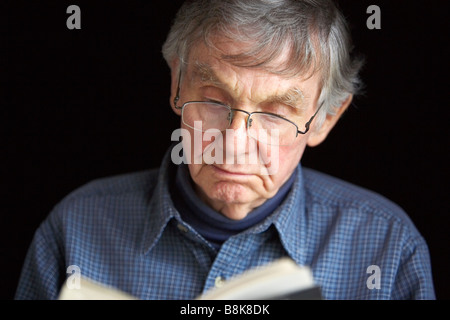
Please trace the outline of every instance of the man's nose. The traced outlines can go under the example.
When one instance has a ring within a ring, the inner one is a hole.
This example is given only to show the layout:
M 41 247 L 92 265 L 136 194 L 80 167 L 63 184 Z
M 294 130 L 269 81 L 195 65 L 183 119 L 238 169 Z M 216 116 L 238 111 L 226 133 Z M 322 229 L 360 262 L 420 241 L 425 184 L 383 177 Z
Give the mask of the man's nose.
M 240 111 L 233 111 L 234 115 L 231 123 L 229 128 L 227 129 L 224 147 L 225 154 L 227 163 L 240 164 L 247 163 L 247 157 L 250 152 L 254 149 L 252 142 L 247 134 L 246 123 L 247 125 L 248 114 L 244 112 Z
M 248 114 L 244 112 L 240 111 L 232 111 L 230 115 L 232 118 L 230 125 L 228 129 L 232 131 L 235 140 L 247 139 L 247 124 Z
M 232 125 L 235 124 L 240 125 L 241 121 L 245 127 L 248 115 L 246 112 L 241 111 L 237 109 L 235 109 L 230 112 L 231 122 L 230 126 L 234 126 Z

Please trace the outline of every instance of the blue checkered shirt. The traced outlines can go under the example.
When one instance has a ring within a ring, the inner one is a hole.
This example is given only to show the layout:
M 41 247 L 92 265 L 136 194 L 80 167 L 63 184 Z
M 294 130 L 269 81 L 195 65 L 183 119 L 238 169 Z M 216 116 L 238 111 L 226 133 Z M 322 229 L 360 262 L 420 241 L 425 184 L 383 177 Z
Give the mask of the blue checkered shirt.
M 68 266 L 77 266 L 82 275 L 122 290 L 141 299 L 193 299 L 223 280 L 283 256 L 290 256 L 297 264 L 311 266 L 316 283 L 320 285 L 324 299 L 435 299 L 428 249 L 424 240 L 405 213 L 397 206 L 379 195 L 318 172 L 299 166 L 292 188 L 284 201 L 268 218 L 245 231 L 231 237 L 217 250 L 189 225 L 183 221 L 174 206 L 169 191 L 175 170 L 168 151 L 159 169 L 96 180 L 76 190 L 60 202 L 37 230 L 25 260 L 15 299 L 56 299 L 65 279 L 70 275 Z M 372 286 L 372 265 L 379 268 L 379 286 Z

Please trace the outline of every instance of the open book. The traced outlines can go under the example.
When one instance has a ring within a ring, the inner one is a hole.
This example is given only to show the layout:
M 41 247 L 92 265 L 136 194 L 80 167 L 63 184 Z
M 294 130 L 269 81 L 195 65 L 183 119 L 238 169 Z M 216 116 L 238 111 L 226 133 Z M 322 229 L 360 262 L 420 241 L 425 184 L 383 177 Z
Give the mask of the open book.
M 221 287 L 217 287 L 210 290 L 196 299 L 199 300 L 317 300 L 321 299 L 321 294 L 320 287 L 315 284 L 313 278 L 310 268 L 303 266 L 299 266 L 289 258 L 282 258 L 266 265 L 256 268 L 247 271 L 226 281 Z M 66 284 L 63 285 L 59 298 L 61 300 L 137 300 L 137 298 L 113 288 L 104 285 L 86 278 L 82 277 L 77 287 L 72 287 Z

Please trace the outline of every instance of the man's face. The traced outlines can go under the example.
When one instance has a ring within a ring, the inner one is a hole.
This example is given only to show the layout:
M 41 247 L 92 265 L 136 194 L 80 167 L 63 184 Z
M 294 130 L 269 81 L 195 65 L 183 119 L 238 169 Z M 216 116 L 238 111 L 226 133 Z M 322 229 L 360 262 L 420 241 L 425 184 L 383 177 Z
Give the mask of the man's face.
M 229 138 L 224 134 L 222 143 L 214 145 L 215 152 L 222 151 L 223 159 L 220 163 L 208 164 L 203 161 L 199 164 L 192 162 L 188 166 L 198 194 L 207 204 L 227 217 L 234 220 L 242 219 L 252 210 L 274 196 L 291 175 L 302 157 L 310 132 L 305 135 L 299 134 L 290 146 L 275 146 L 258 142 L 246 135 L 246 124 L 247 114 L 237 111 L 229 129 L 235 134 Z M 188 101 L 215 101 L 250 112 L 261 111 L 278 114 L 294 122 L 303 131 L 305 124 L 314 113 L 320 92 L 318 74 L 308 77 L 285 77 L 273 74 L 260 69 L 238 67 L 220 59 L 222 54 L 239 52 L 242 48 L 238 43 L 217 39 L 216 44 L 219 50 L 212 50 L 201 44 L 192 49 L 187 66 L 182 77 L 179 106 Z M 197 133 L 182 123 L 182 128 L 189 131 L 192 141 L 184 145 L 185 151 L 194 153 L 194 138 Z M 211 138 L 201 143 L 201 152 L 211 152 Z M 177 79 L 172 79 L 172 98 L 176 91 Z M 284 57 L 280 57 L 278 63 L 282 63 Z M 250 161 L 256 158 L 260 161 Z M 259 157 L 254 156 L 255 151 Z

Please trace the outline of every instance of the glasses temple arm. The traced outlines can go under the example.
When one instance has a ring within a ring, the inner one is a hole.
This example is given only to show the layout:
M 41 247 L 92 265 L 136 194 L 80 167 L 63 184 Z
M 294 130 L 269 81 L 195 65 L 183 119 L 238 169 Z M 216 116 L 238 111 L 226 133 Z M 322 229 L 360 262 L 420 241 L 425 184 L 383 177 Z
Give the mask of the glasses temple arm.
M 181 68 L 180 70 L 178 80 L 176 95 L 174 98 L 173 103 L 174 103 L 174 107 L 178 109 L 180 109 L 181 108 L 177 106 L 177 102 L 178 102 L 180 98 L 179 93 L 180 95 L 180 91 L 181 75 Z
M 324 103 L 322 102 L 318 109 L 316 111 L 310 119 L 305 125 L 306 130 L 304 131 L 303 132 L 298 130 L 298 133 L 303 134 L 307 133 L 309 131 L 310 127 L 311 124 L 314 119 L 323 105 Z

